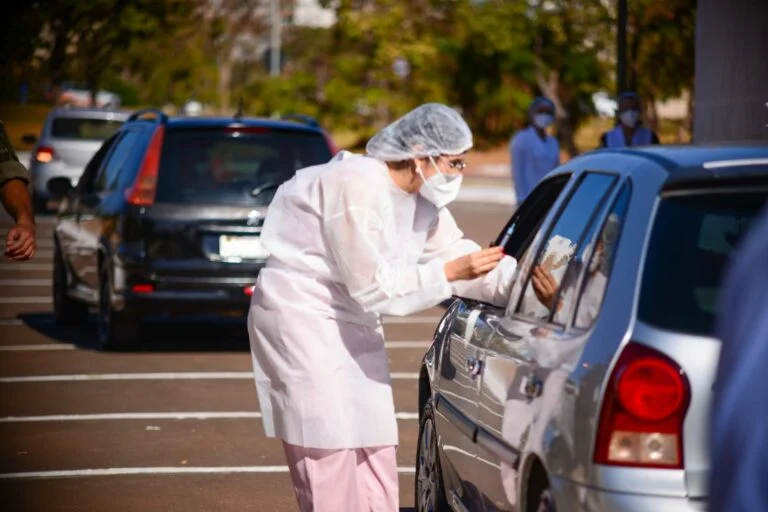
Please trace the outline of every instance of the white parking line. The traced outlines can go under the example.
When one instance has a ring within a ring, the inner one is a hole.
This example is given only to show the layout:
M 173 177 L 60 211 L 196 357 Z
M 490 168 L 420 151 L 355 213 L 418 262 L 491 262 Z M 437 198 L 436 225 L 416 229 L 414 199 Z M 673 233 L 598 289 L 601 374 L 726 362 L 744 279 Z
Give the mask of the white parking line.
M 428 348 L 431 344 L 430 342 L 416 341 L 393 341 L 389 342 L 385 342 L 385 348 L 395 349 L 424 348 Z
M 253 378 L 253 372 L 159 372 L 155 373 L 122 373 L 100 374 L 71 374 L 5 377 L 0 378 L 0 383 L 21 383 L 54 382 L 95 381 L 157 380 L 237 380 Z M 397 372 L 392 372 L 389 377 L 394 380 L 415 380 L 419 378 L 419 373 Z
M 24 322 L 22 320 L 15 318 L 4 318 L 0 319 L 0 326 L 17 326 L 24 325 Z
M 141 467 L 119 468 L 88 469 L 26 472 L 12 473 L 0 473 L 0 479 L 32 479 L 55 478 L 90 477 L 111 476 L 141 475 L 180 474 L 223 474 L 246 473 L 285 473 L 289 471 L 287 466 L 233 466 L 231 467 Z M 415 467 L 398 467 L 398 473 L 405 474 L 415 474 Z
M 10 263 L 4 262 L 0 264 L 0 271 L 6 270 L 11 271 L 37 271 L 52 270 L 52 265 L 44 263 L 26 263 L 28 262 Z
M 52 304 L 52 297 L 0 297 L 0 304 Z
M 27 345 L 8 345 L 4 346 L 0 345 L 0 351 L 6 351 L 10 352 L 15 351 L 49 351 L 72 350 L 78 348 L 74 345 L 68 344 L 29 344 Z
M 421 323 L 432 324 L 436 324 L 440 321 L 441 317 L 435 316 L 411 316 L 407 317 L 385 317 L 382 319 L 382 323 L 387 324 L 414 324 Z
M 122 413 L 82 414 L 0 417 L 0 423 L 52 422 L 95 421 L 138 420 L 204 420 L 227 419 L 258 419 L 262 417 L 262 413 L 254 411 L 225 411 L 223 412 L 146 412 Z M 418 413 L 399 412 L 395 414 L 397 420 L 418 420 Z
M 51 286 L 52 284 L 51 279 L 0 279 L 0 286 Z

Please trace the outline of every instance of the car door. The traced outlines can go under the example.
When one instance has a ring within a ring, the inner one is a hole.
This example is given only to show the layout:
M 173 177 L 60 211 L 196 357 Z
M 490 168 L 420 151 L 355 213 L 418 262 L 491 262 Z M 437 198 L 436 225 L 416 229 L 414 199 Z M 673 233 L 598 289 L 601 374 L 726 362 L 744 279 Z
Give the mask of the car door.
M 124 191 L 132 182 L 138 170 L 148 140 L 144 129 L 140 125 L 124 130 L 99 172 L 88 200 L 81 201 L 77 217 L 78 229 L 84 242 L 83 280 L 90 289 L 97 290 L 99 285 L 99 274 L 98 257 L 102 244 L 113 244 L 116 233 L 117 220 L 125 205 Z
M 476 476 L 487 471 L 487 460 L 476 458 L 475 437 L 479 416 L 479 394 L 485 345 L 490 327 L 485 319 L 499 315 L 494 306 L 460 298 L 454 304 L 453 324 L 444 344 L 441 359 L 436 419 L 445 460 L 444 467 L 449 467 L 452 471 L 446 471 L 446 487 L 453 500 L 470 510 L 483 510 L 485 498 L 478 490 L 483 484 Z M 510 248 L 515 247 L 511 240 L 521 244 L 529 243 L 538 226 L 542 223 L 570 178 L 568 173 L 549 180 L 538 187 L 514 214 L 494 244 L 502 244 Z
M 84 288 L 84 278 L 87 249 L 87 243 L 79 228 L 79 217 L 83 207 L 82 203 L 83 199 L 91 195 L 95 181 L 108 155 L 120 134 L 116 134 L 106 140 L 88 163 L 74 188 L 71 195 L 63 200 L 55 228 L 56 236 L 62 256 L 72 275 L 79 290 L 87 294 L 87 288 Z
M 564 356 L 563 351 L 574 347 L 561 343 L 566 332 L 563 309 L 552 305 L 558 303 L 563 283 L 569 282 L 571 274 L 581 269 L 575 257 L 591 239 L 589 230 L 615 188 L 619 178 L 613 174 L 588 172 L 581 175 L 560 204 L 553 220 L 543 226 L 520 260 L 520 268 L 507 310 L 485 320 L 494 327 L 489 332 L 484 355 L 480 405 L 480 421 L 477 435 L 478 457 L 486 458 L 493 469 L 482 475 L 483 491 L 488 500 L 487 510 L 516 511 L 520 501 L 518 491 L 522 459 L 529 447 L 531 430 L 550 371 L 556 366 L 552 361 Z M 535 268 L 545 268 L 555 284 L 554 291 L 546 296 L 536 290 Z

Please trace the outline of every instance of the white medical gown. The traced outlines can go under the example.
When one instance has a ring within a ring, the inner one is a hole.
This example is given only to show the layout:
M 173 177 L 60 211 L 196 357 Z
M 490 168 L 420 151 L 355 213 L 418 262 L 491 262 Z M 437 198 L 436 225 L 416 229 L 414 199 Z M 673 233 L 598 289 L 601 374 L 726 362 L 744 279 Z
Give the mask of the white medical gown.
M 448 284 L 443 270 L 446 261 L 479 249 L 478 245 L 464 238 L 447 209 L 438 210 L 417 194 L 408 194 L 394 184 L 385 165 L 371 158 L 343 153 L 327 164 L 302 170 L 277 190 L 262 230 L 262 241 L 271 255 L 266 267 L 260 272 L 251 303 L 248 324 L 255 377 L 266 435 L 300 446 L 327 449 L 345 449 L 399 444 L 397 427 L 380 314 L 405 315 L 432 307 L 455 294 L 504 305 L 516 266 L 515 260 L 508 257 L 492 272 L 477 280 Z

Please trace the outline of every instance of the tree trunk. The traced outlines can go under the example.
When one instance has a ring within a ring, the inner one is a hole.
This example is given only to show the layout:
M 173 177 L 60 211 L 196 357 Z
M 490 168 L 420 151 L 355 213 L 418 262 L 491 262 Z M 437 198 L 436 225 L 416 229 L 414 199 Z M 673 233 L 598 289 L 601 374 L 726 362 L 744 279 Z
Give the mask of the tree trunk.
M 68 26 L 59 25 L 56 29 L 49 59 L 49 71 L 51 91 L 51 100 L 54 105 L 58 105 L 60 100 L 61 92 L 61 87 L 63 80 L 65 61 L 66 63 L 66 50 L 68 39 Z
M 228 55 L 222 56 L 218 59 L 218 83 L 217 85 L 220 108 L 222 113 L 228 113 L 230 108 L 231 100 L 232 68 L 233 68 L 231 60 Z

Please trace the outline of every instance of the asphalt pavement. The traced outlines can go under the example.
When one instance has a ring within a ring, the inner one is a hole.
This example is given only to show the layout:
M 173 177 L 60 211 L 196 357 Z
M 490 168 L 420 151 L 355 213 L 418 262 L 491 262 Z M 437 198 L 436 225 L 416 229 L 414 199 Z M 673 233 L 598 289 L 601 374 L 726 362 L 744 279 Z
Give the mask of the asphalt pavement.
M 38 254 L 29 262 L 15 263 L 0 259 L 0 499 L 4 511 L 170 512 L 289 511 L 297 510 L 280 442 L 263 436 L 244 321 L 229 319 L 150 319 L 135 350 L 108 354 L 95 349 L 95 318 L 86 328 L 58 329 L 51 317 L 52 217 L 38 218 Z M 417 435 L 417 378 L 420 361 L 441 314 L 440 307 L 410 317 L 385 319 L 385 330 L 400 436 L 398 459 L 402 511 L 413 508 L 414 475 Z M 452 207 L 460 227 L 481 245 L 488 245 L 512 213 L 510 204 L 477 193 L 475 202 L 463 201 Z M 0 215 L 0 235 L 4 238 L 11 222 Z

